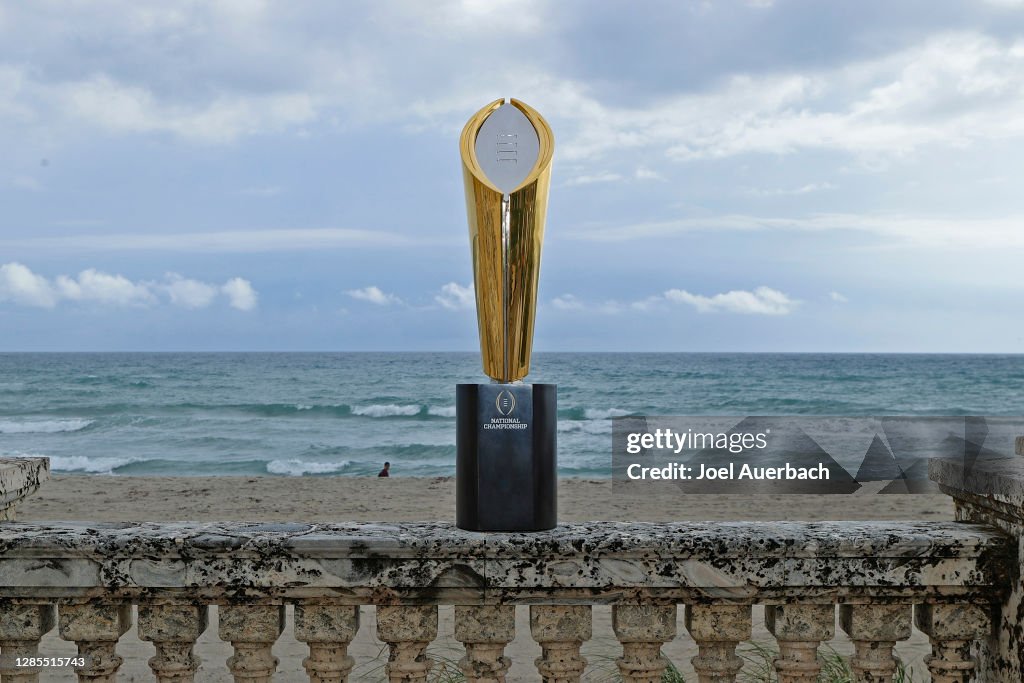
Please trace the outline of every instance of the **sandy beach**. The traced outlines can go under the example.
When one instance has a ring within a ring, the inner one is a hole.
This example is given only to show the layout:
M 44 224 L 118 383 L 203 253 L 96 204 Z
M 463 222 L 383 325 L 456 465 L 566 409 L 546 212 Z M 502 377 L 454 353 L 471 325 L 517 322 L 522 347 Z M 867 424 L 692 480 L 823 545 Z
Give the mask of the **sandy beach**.
M 235 520 L 282 521 L 390 521 L 451 520 L 454 508 L 454 481 L 450 478 L 419 478 L 179 477 L 55 476 L 20 507 L 18 519 L 23 521 L 72 519 L 104 521 Z M 559 486 L 559 521 L 618 520 L 647 521 L 694 520 L 835 520 L 839 519 L 948 520 L 953 518 L 952 500 L 942 495 L 872 495 L 869 490 L 846 496 L 771 496 L 681 495 L 672 488 L 616 488 L 607 480 L 561 479 Z M 594 636 L 583 649 L 591 664 L 588 681 L 615 680 L 614 659 L 620 650 L 611 629 L 610 607 L 594 607 Z M 350 649 L 358 663 L 352 681 L 382 681 L 387 647 L 375 638 L 374 610 L 363 606 L 361 631 Z M 204 661 L 197 680 L 219 683 L 231 681 L 223 661 L 230 655 L 230 646 L 217 638 L 216 609 L 211 610 L 211 624 L 195 648 Z M 506 650 L 514 662 L 509 681 L 537 680 L 533 661 L 541 652 L 529 636 L 527 607 L 517 609 L 517 638 Z M 152 645 L 139 641 L 133 629 L 120 639 L 119 651 L 125 658 L 121 679 L 127 681 L 151 681 L 146 661 L 152 654 Z M 307 680 L 300 664 L 308 650 L 293 638 L 290 621 L 273 650 L 280 660 L 278 680 L 289 683 Z M 453 639 L 452 609 L 441 607 L 439 637 L 430 649 L 439 662 L 461 658 L 461 645 Z M 690 680 L 694 680 L 689 662 L 696 650 L 682 626 L 680 609 L 679 635 L 663 652 Z M 928 650 L 926 639 L 916 631 L 912 639 L 897 646 L 901 656 L 915 671 L 917 680 L 923 680 L 921 660 Z M 51 634 L 41 644 L 40 653 L 65 656 L 75 653 L 75 646 Z M 763 624 L 763 609 L 754 608 L 754 642 L 772 644 Z M 69 669 L 45 673 L 43 681 L 74 681 Z M 829 647 L 844 653 L 852 652 L 851 644 L 839 634 Z

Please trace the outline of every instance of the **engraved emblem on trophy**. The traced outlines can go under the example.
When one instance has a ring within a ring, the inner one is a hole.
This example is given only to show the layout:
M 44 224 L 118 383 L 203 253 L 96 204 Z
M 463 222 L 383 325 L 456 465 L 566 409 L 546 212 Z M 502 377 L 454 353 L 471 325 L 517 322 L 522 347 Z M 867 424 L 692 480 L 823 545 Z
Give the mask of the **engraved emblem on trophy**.
M 530 367 L 541 253 L 549 190 L 554 141 L 550 127 L 540 114 L 521 101 L 498 99 L 479 110 L 463 127 L 460 144 L 483 370 L 491 382 L 457 385 L 457 411 L 456 522 L 460 528 L 481 531 L 535 531 L 556 526 L 556 386 L 524 382 Z

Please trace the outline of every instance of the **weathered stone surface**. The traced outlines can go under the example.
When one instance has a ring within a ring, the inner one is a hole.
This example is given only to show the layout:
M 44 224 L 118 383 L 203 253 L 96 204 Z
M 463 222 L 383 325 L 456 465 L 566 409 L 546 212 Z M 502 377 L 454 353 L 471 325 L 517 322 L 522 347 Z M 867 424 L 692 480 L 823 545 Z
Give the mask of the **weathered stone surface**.
M 178 641 L 193 642 L 207 629 L 208 608 L 204 605 L 178 604 L 171 603 L 161 604 L 141 602 L 138 609 L 138 630 L 140 639 L 153 642 L 164 641 Z
M 132 626 L 131 604 L 97 601 L 81 603 L 76 602 L 60 603 L 59 608 L 59 632 L 62 639 L 72 641 L 116 641 Z
M 840 605 L 840 623 L 843 630 L 852 640 L 877 641 L 901 641 L 910 638 L 912 631 L 912 605 L 894 604 L 892 605 Z
M 284 605 L 248 604 L 225 605 L 218 613 L 219 638 L 231 642 L 235 653 L 225 662 L 237 681 L 248 683 L 270 683 L 278 664 L 278 659 L 272 653 L 272 646 L 283 630 L 285 618 Z
M 515 633 L 515 607 L 511 605 L 465 606 L 455 606 L 455 639 L 461 642 L 486 643 L 507 643 L 514 639 Z
M 968 467 L 961 459 L 936 458 L 929 462 L 929 478 L 951 491 L 963 491 L 982 496 L 997 504 L 1002 504 L 1018 511 L 1024 510 L 1024 460 L 1020 457 L 1008 457 L 1006 458 L 978 460 Z
M 929 636 L 932 644 L 932 655 L 924 660 L 934 683 L 967 683 L 973 676 L 975 661 L 970 653 L 972 641 L 987 635 L 989 623 L 988 610 L 982 606 L 970 604 L 934 605 L 916 605 L 914 611 L 915 623 L 920 630 Z
M 19 502 L 36 491 L 42 483 L 50 477 L 49 458 L 45 457 L 31 457 L 29 458 L 0 458 L 0 521 L 15 520 L 16 507 Z
M 138 606 L 138 631 L 140 639 L 153 642 L 157 653 L 148 662 L 157 680 L 161 683 L 191 683 L 202 660 L 193 653 L 193 646 L 196 640 L 207 628 L 207 607 L 187 604 L 156 604 L 144 602 Z
M 835 614 L 834 605 L 800 604 L 768 605 L 765 612 L 767 629 L 776 637 L 781 655 L 773 661 L 781 683 L 813 683 L 817 678 L 821 668 L 817 658 L 817 650 L 821 640 L 830 640 L 834 634 Z
M 459 667 L 469 683 L 503 683 L 512 661 L 504 655 L 504 647 L 515 638 L 515 605 L 489 605 L 485 606 L 455 606 L 455 638 L 466 646 L 466 656 L 460 660 Z
M 84 660 L 84 665 L 74 667 L 80 680 L 102 683 L 113 683 L 123 658 L 115 653 L 117 641 L 132 625 L 131 604 L 97 601 L 84 603 L 60 603 L 58 610 L 58 631 L 62 639 L 76 642 L 78 653 Z
M 551 603 L 643 605 L 664 609 L 682 601 L 707 614 L 689 625 L 699 630 L 702 624 L 759 601 L 771 604 L 850 602 L 855 604 L 968 603 L 983 605 L 998 602 L 1017 581 L 1017 542 L 984 524 L 906 522 L 575 524 L 535 534 L 481 534 L 459 530 L 448 524 L 235 524 L 231 523 L 99 524 L 68 522 L 38 524 L 0 523 L 0 601 L 33 602 L 48 599 L 214 604 L 249 609 L 261 606 L 278 615 L 283 603 L 335 605 L 377 604 L 382 611 L 452 603 L 461 607 Z M 736 643 L 749 636 L 726 639 L 721 628 L 704 639 L 699 659 L 709 676 L 728 676 Z M 272 671 L 271 636 L 235 642 L 239 674 Z M 624 640 L 624 657 L 639 677 L 656 655 L 652 641 Z M 397 640 L 395 674 L 412 681 L 426 669 L 401 670 L 404 662 L 416 663 L 421 641 Z M 570 679 L 579 648 L 572 640 L 551 641 L 548 662 L 567 662 Z M 311 640 L 310 661 L 324 663 L 343 656 L 339 641 Z M 473 661 L 499 663 L 502 655 L 482 642 Z M 221 629 L 231 628 L 231 609 L 225 609 Z M 1020 628 L 1016 619 L 1002 624 L 1002 629 Z M 619 622 L 620 632 L 629 638 L 627 621 Z M 238 628 L 253 626 L 243 618 Z
M 752 628 L 752 611 L 750 605 L 686 605 L 684 619 L 686 628 L 698 645 L 698 655 L 690 659 L 701 683 L 726 683 L 734 681 L 743 664 L 742 659 L 735 654 L 738 642 L 750 639 Z
M 751 607 L 746 605 L 687 605 L 685 609 L 685 627 L 695 641 L 742 641 L 750 638 L 752 630 Z
M 348 646 L 358 631 L 360 620 L 359 606 L 324 604 L 304 602 L 295 605 L 295 639 L 309 644 L 310 655 L 302 661 L 312 683 L 344 683 L 355 664 L 354 658 L 348 654 Z
M 53 604 L 18 604 L 0 600 L 0 641 L 31 640 L 37 640 L 54 628 L 56 621 L 56 614 Z
M 612 624 L 614 633 L 623 646 L 623 654 L 616 662 L 624 683 L 659 683 L 669 661 L 661 654 L 661 646 L 675 637 L 676 633 L 677 610 L 675 605 L 659 606 L 644 604 L 616 604 L 612 611 Z
M 587 666 L 587 660 L 579 654 L 582 643 L 592 638 L 592 608 L 588 605 L 530 605 L 530 625 L 532 637 L 541 645 L 542 655 L 536 659 L 535 663 L 544 683 L 578 683 Z
M 438 615 L 437 606 L 382 606 L 377 608 L 377 637 L 389 644 L 389 658 L 386 668 L 390 681 L 397 683 L 420 681 L 426 681 L 432 664 L 426 653 L 427 645 L 437 637 Z
M 1013 458 L 979 460 L 967 468 L 962 461 L 937 459 L 930 462 L 930 477 L 955 500 L 957 519 L 967 522 L 984 523 L 1002 530 L 1013 538 L 1014 560 L 1005 580 L 1000 583 L 1003 589 L 993 628 L 977 647 L 979 679 L 996 683 L 1017 683 L 1024 679 L 1024 585 L 1021 581 L 1021 569 L 1024 565 L 1024 457 Z
M 360 625 L 360 611 L 358 606 L 323 604 L 309 601 L 296 604 L 294 615 L 294 630 L 296 639 L 302 642 L 349 642 L 355 637 Z
M 988 606 L 973 604 L 946 604 L 942 605 L 922 604 L 914 607 L 915 625 L 930 638 L 938 640 L 972 640 L 987 635 L 990 623 Z
M 675 605 L 661 606 L 646 604 L 633 604 L 626 603 L 613 605 L 612 616 L 612 628 L 619 642 L 668 642 L 676 637 L 677 610 Z
M 32 658 L 39 655 L 38 647 L 41 637 L 53 629 L 56 622 L 54 605 L 26 604 L 15 604 L 5 601 L 0 601 L 0 652 L 3 656 L 0 660 L 0 679 L 7 683 L 36 683 L 42 667 L 15 666 L 17 658 Z
M 829 640 L 834 636 L 835 608 L 830 604 L 798 604 L 768 605 L 765 609 L 765 619 L 767 628 L 777 639 L 797 641 L 801 640 L 816 641 Z
M 891 683 L 898 663 L 893 653 L 894 642 L 908 639 L 911 635 L 912 605 L 840 605 L 840 623 L 843 630 L 854 642 L 855 653 L 851 661 L 851 667 L 859 683 Z
M 661 599 L 668 603 L 721 599 L 783 601 L 799 586 L 799 597 L 824 602 L 846 599 L 947 597 L 984 598 L 1007 577 L 1007 538 L 984 527 L 951 523 L 772 523 L 578 524 L 536 534 L 484 534 L 461 531 L 448 524 L 338 525 L 12 523 L 0 525 L 0 597 L 127 597 L 162 595 L 217 602 L 315 598 L 329 591 L 339 600 L 353 603 L 407 604 L 422 600 L 466 604 L 533 602 L 553 594 L 596 602 L 616 602 L 626 599 Z

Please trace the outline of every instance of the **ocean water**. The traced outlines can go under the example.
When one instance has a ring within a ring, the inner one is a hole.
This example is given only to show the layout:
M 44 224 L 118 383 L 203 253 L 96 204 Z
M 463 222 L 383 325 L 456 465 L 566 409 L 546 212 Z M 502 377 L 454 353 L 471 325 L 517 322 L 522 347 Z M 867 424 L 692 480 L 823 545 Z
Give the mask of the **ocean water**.
M 0 354 L 0 455 L 47 455 L 54 471 L 113 475 L 279 475 L 283 476 L 372 475 L 389 459 L 394 477 L 454 475 L 455 383 L 485 381 L 476 353 L 180 353 Z M 742 354 L 537 353 L 529 380 L 559 385 L 558 459 L 561 476 L 607 477 L 611 475 L 611 418 L 618 415 L 961 415 L 1024 416 L 1024 355 Z

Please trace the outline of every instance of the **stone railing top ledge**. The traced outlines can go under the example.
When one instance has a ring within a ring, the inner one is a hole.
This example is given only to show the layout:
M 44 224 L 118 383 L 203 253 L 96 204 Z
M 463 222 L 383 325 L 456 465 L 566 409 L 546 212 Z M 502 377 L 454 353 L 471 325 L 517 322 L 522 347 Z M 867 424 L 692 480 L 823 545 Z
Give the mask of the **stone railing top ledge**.
M 993 499 L 1013 508 L 1020 510 L 1020 517 L 1024 520 L 1024 457 L 1009 457 L 994 459 L 980 459 L 972 463 L 966 463 L 961 459 L 949 459 L 939 458 L 929 461 L 929 475 L 931 479 L 947 489 L 964 492 Z
M 316 524 L 284 523 L 96 523 L 73 521 L 36 523 L 21 522 L 0 525 L 0 555 L 44 557 L 95 556 L 138 557 L 217 554 L 263 556 L 271 552 L 317 557 L 496 558 L 607 556 L 628 557 L 725 558 L 921 557 L 976 557 L 1006 545 L 1007 538 L 982 525 L 910 521 L 888 522 L 712 522 L 644 523 L 598 522 L 562 525 L 551 531 L 535 533 L 480 533 L 464 531 L 444 522 Z
M 50 477 L 49 458 L 45 457 L 29 457 L 27 458 L 0 458 L 0 511 L 10 507 L 37 490 L 42 483 Z

